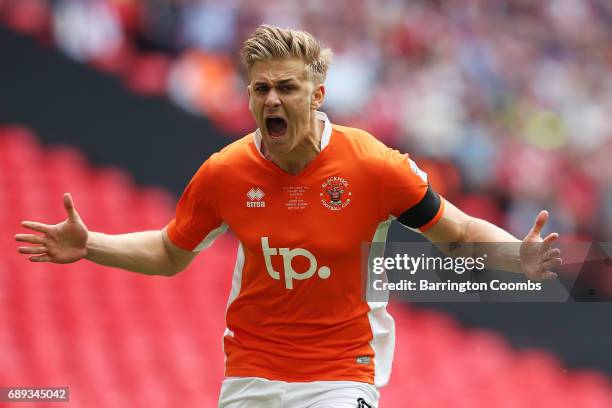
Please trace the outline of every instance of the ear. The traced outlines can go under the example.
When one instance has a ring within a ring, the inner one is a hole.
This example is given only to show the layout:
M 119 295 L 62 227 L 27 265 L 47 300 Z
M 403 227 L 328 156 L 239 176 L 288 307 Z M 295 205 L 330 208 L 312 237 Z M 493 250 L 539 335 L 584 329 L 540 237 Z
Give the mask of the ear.
M 251 100 L 251 86 L 249 83 L 246 88 L 249 101 L 248 105 L 249 107 L 249 111 L 253 112 L 252 111 Z
M 322 84 L 317 84 L 319 85 L 315 85 L 311 100 L 311 109 L 316 110 L 320 108 L 323 104 L 325 96 L 325 86 Z

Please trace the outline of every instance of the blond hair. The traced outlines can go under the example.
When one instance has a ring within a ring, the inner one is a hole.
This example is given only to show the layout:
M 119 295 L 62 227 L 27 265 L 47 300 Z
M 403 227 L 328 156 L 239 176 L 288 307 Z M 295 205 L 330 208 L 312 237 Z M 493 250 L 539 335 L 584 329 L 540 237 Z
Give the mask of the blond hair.
M 249 72 L 255 62 L 279 58 L 284 59 L 294 58 L 301 59 L 306 63 L 306 68 L 309 78 L 316 83 L 324 83 L 331 60 L 332 52 L 329 48 L 322 49 L 318 41 L 308 32 L 271 26 L 265 24 L 259 26 L 251 37 L 246 40 L 240 53 L 243 62 Z

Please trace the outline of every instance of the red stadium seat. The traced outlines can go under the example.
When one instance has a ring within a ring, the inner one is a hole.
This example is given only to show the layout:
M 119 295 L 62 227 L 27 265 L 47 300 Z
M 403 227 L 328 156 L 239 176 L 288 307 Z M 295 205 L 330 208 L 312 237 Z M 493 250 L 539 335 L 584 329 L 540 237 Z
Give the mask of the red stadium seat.
M 134 58 L 132 62 L 124 73 L 124 78 L 125 82 L 130 89 L 137 93 L 145 95 L 163 95 L 166 91 L 166 82 L 170 65 L 170 59 L 166 56 L 162 54 L 144 54 Z
M 7 8 L 4 12 L 4 21 L 12 28 L 22 33 L 34 35 L 44 34 L 49 29 L 50 15 L 49 5 L 47 1 L 41 0 L 21 0 L 10 2 L 2 7 Z

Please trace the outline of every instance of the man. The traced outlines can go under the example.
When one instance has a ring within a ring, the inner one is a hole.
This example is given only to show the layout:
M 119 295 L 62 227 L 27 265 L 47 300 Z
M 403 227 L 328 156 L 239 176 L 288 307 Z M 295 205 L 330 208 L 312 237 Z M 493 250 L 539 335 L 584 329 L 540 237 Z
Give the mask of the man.
M 319 110 L 325 98 L 324 81 L 332 54 L 307 33 L 263 25 L 247 40 L 241 53 L 249 74 L 248 96 L 250 109 L 259 129 L 211 156 L 198 171 L 185 190 L 177 206 L 176 217 L 162 230 L 111 236 L 88 231 L 76 211 L 69 193 L 63 197 L 68 219 L 54 226 L 25 221 L 23 225 L 44 235 L 18 234 L 16 240 L 39 245 L 18 248 L 34 262 L 68 263 L 84 258 L 97 263 L 146 274 L 174 275 L 185 268 L 200 251 L 208 247 L 216 237 L 230 227 L 240 241 L 226 317 L 227 329 L 223 338 L 227 377 L 222 385 L 219 406 L 231 408 L 248 407 L 377 407 L 380 387 L 388 382 L 394 345 L 394 324 L 383 303 L 369 303 L 361 298 L 361 243 L 385 240 L 390 221 L 395 218 L 435 242 L 521 242 L 498 227 L 465 214 L 438 196 L 427 182 L 426 176 L 408 157 L 383 145 L 363 130 L 333 125 Z M 519 250 L 499 255 L 505 269 L 524 272 L 530 279 L 552 279 L 556 275 L 549 269 L 561 263 L 558 250 L 549 248 L 558 234 L 539 237 L 548 215 L 541 211 Z M 527 243 L 542 243 L 537 248 Z

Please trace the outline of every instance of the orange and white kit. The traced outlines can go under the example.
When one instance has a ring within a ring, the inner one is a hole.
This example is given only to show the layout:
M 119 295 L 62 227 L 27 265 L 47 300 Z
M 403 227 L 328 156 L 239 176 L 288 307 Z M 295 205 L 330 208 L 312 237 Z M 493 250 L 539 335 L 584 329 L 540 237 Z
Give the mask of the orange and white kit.
M 177 206 L 176 217 L 168 224 L 168 236 L 176 246 L 191 251 L 201 251 L 210 245 L 217 236 L 230 228 L 240 241 L 226 315 L 227 328 L 223 340 L 226 357 L 226 377 L 255 377 L 288 382 L 333 381 L 357 381 L 383 386 L 388 382 L 394 349 L 394 323 L 383 302 L 370 303 L 362 297 L 361 252 L 363 243 L 384 241 L 391 221 L 420 202 L 429 190 L 426 176 L 407 156 L 389 148 L 364 131 L 330 124 L 325 114 L 318 112 L 318 118 L 325 122 L 320 154 L 297 176 L 286 173 L 261 155 L 261 134 L 257 131 L 242 138 L 210 157 L 197 172 L 185 190 Z M 442 203 L 420 223 L 420 230 L 428 228 L 440 218 L 443 208 Z

